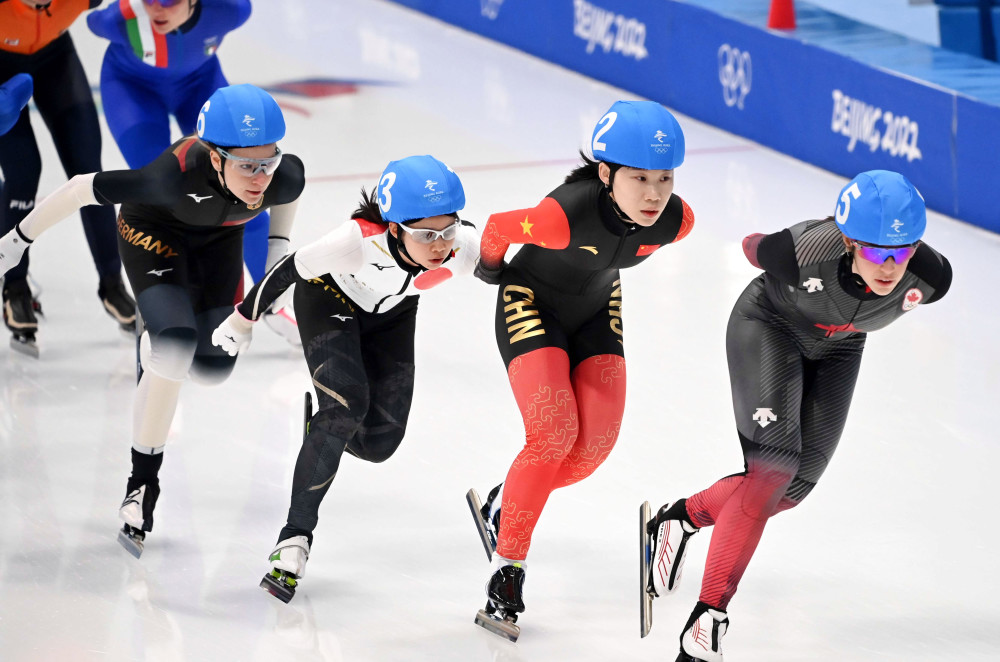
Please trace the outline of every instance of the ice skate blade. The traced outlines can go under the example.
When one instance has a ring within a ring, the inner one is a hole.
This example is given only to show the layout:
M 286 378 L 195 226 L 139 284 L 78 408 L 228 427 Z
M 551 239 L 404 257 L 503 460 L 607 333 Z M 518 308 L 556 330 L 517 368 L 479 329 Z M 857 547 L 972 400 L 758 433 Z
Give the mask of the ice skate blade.
M 466 496 L 467 502 L 469 506 L 485 551 L 487 555 L 488 560 L 492 560 L 492 555 L 495 550 L 496 545 L 496 541 L 489 531 L 481 515 L 482 505 L 481 501 L 475 489 L 470 489 Z
M 650 568 L 652 555 L 651 540 L 647 527 L 651 517 L 651 510 L 648 500 L 640 506 L 639 539 L 640 573 L 639 582 L 640 604 L 640 634 L 642 639 L 648 635 L 652 626 L 652 612 L 653 596 L 648 592 L 647 587 L 650 574 Z
M 490 632 L 507 639 L 512 642 L 516 642 L 519 636 L 520 631 L 519 626 L 508 620 L 499 618 L 489 614 L 483 609 L 478 611 L 475 619 L 475 623 Z
M 137 559 L 141 557 L 144 547 L 143 541 L 132 537 L 123 530 L 119 530 L 118 537 L 118 542 L 122 545 L 125 550 Z
M 38 359 L 40 355 L 39 348 L 34 340 L 20 339 L 12 336 L 10 340 L 10 347 L 17 352 L 33 358 Z
M 294 596 L 295 592 L 295 588 L 284 585 L 267 573 L 262 579 L 259 586 L 273 596 L 278 599 L 287 604 Z

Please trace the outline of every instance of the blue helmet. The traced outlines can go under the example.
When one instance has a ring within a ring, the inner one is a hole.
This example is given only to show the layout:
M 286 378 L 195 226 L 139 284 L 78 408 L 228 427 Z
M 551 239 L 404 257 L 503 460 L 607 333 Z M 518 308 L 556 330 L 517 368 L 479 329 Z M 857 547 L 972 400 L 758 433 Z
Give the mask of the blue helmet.
M 685 143 L 682 130 L 675 117 L 664 106 L 652 101 L 616 101 L 596 125 L 591 141 L 592 153 L 596 160 L 645 170 L 672 170 L 684 163 Z
M 434 216 L 454 213 L 465 207 L 465 196 L 463 186 L 457 175 L 444 163 L 429 155 L 408 157 L 390 162 L 383 171 L 377 187 L 377 202 L 384 221 L 400 223 Z
M 842 189 L 836 205 L 834 217 L 844 235 L 857 241 L 882 246 L 894 246 L 912 244 L 922 238 L 926 225 L 926 208 L 923 198 L 911 182 L 899 173 L 882 170 L 874 170 L 860 173 Z
M 250 147 L 275 143 L 285 136 L 285 123 L 281 109 L 271 95 L 258 87 L 248 84 L 223 87 L 214 92 L 202 107 L 197 120 L 197 136 L 205 141 L 222 147 Z

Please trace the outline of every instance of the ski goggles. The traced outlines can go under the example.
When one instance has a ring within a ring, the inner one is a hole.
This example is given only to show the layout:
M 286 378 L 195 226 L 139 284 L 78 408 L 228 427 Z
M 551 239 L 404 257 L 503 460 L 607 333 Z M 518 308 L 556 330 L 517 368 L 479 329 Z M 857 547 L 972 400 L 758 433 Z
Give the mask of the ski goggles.
M 280 163 L 283 155 L 281 151 L 276 147 L 274 156 L 260 159 L 254 158 L 236 156 L 219 147 L 215 147 L 216 151 L 223 157 L 234 162 L 235 167 L 237 172 L 245 177 L 250 178 L 262 172 L 266 175 L 273 175 Z
M 164 8 L 169 8 L 174 6 L 180 3 L 188 0 L 143 0 L 145 5 L 150 6 L 157 4 Z
M 913 256 L 917 249 L 920 242 L 909 245 L 894 247 L 884 247 L 865 244 L 857 241 L 853 241 L 857 254 L 866 260 L 875 264 L 883 264 L 887 259 L 892 258 L 896 264 L 907 261 Z
M 456 219 L 455 223 L 441 230 L 421 228 L 412 229 L 402 224 L 397 225 L 409 234 L 417 242 L 423 244 L 430 244 L 439 239 L 447 241 L 454 240 L 457 236 L 458 230 L 461 224 L 461 220 Z

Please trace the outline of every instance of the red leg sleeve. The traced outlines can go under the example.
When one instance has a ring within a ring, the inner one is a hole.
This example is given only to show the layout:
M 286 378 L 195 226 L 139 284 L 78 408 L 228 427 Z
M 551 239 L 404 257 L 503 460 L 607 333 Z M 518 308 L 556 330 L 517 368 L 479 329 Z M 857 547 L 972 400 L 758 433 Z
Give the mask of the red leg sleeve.
M 767 519 L 773 515 L 795 472 L 788 467 L 751 460 L 747 473 L 723 506 L 716 522 L 709 549 L 700 597 L 701 601 L 720 609 L 725 610 L 733 596 L 761 537 Z
M 615 444 L 619 434 L 625 403 L 626 381 L 626 366 L 624 357 L 606 354 L 588 358 L 575 367 L 572 376 L 572 385 L 578 404 L 580 427 L 578 438 L 556 475 L 553 489 L 568 486 L 589 476 L 605 461 Z
M 564 350 L 549 347 L 532 351 L 513 359 L 508 368 L 509 380 L 524 421 L 526 440 L 525 445 L 511 466 L 504 485 L 501 523 L 498 535 L 497 553 L 509 559 L 525 560 L 533 529 L 552 489 L 553 481 L 561 465 L 576 441 L 578 430 L 577 402 L 570 379 L 569 358 Z
M 694 525 L 700 528 L 714 525 L 722 509 L 726 502 L 744 479 L 744 473 L 723 478 L 707 489 L 688 498 L 685 504 L 688 515 Z

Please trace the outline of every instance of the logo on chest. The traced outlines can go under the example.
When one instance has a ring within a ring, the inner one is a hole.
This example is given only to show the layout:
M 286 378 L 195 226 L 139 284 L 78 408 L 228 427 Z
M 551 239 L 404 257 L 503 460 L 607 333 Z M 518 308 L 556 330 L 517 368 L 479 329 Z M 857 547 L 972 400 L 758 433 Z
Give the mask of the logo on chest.
M 806 288 L 807 293 L 813 293 L 821 291 L 825 288 L 821 279 L 816 277 L 811 277 L 802 283 L 802 286 Z
M 902 311 L 907 312 L 917 307 L 921 302 L 924 296 L 921 290 L 917 288 L 911 288 L 904 296 L 902 306 Z

